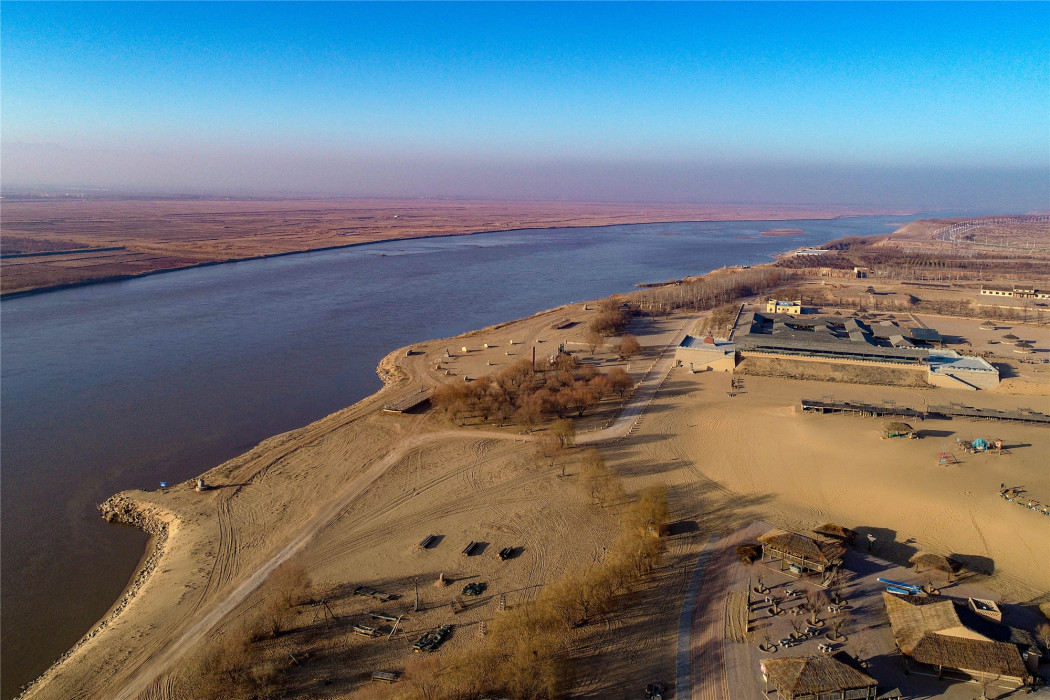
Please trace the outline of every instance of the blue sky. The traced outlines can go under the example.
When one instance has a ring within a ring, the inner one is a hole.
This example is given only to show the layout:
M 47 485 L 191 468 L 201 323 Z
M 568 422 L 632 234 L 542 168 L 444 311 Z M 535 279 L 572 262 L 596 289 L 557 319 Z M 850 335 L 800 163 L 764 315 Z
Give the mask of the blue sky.
M 207 191 L 310 191 L 347 194 L 727 201 L 786 201 L 842 203 L 957 206 L 985 184 L 988 197 L 1014 197 L 1013 207 L 1046 208 L 1050 162 L 1050 3 L 760 3 L 584 4 L 40 3 L 3 2 L 0 39 L 2 183 Z M 926 190 L 912 191 L 925 175 L 934 180 Z M 856 173 L 852 188 L 840 180 Z

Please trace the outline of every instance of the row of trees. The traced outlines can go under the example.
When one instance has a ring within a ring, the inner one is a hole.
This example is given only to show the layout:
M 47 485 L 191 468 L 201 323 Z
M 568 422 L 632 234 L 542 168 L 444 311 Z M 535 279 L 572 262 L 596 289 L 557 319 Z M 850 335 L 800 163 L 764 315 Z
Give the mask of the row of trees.
M 577 567 L 546 587 L 536 599 L 508 609 L 493 621 L 482 643 L 456 653 L 444 653 L 415 661 L 408 668 L 394 696 L 409 700 L 461 700 L 488 696 L 511 697 L 526 700 L 548 700 L 565 696 L 572 685 L 573 675 L 567 647 L 567 631 L 614 612 L 625 603 L 626 597 L 660 562 L 665 550 L 663 541 L 649 533 L 666 529 L 668 508 L 665 487 L 652 487 L 644 491 L 623 513 L 620 534 L 602 561 Z
M 629 297 L 642 311 L 655 314 L 672 312 L 677 309 L 707 310 L 781 286 L 796 276 L 791 270 L 774 267 L 759 267 L 757 268 L 711 273 L 699 278 L 687 280 L 677 285 L 633 292 Z
M 522 360 L 494 375 L 485 375 L 471 382 L 443 384 L 435 388 L 431 402 L 459 420 L 479 417 L 485 422 L 492 420 L 502 427 L 509 419 L 529 432 L 546 417 L 555 416 L 562 418 L 571 413 L 580 416 L 607 397 L 617 393 L 621 398 L 634 384 L 623 368 L 614 368 L 608 373 L 601 373 L 592 365 L 580 365 L 574 356 L 563 354 L 558 357 L 553 365 L 543 371 L 534 370 L 529 360 Z

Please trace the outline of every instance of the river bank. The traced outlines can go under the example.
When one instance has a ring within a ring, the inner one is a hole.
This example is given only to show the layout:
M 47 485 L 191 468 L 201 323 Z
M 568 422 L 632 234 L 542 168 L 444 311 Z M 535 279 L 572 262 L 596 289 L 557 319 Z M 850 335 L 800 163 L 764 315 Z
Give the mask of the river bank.
M 129 668 L 103 674 L 96 697 L 109 697 L 116 688 L 151 681 L 150 673 L 164 671 L 156 659 L 173 663 L 189 641 L 199 641 L 210 628 L 199 624 L 206 617 L 214 626 L 231 614 L 239 618 L 260 602 L 251 586 L 263 583 L 258 574 L 279 555 L 314 557 L 310 568 L 325 572 L 326 578 L 346 578 L 344 556 L 354 551 L 355 581 L 400 581 L 420 564 L 402 555 L 392 571 L 371 570 L 361 546 L 374 552 L 410 552 L 411 543 L 387 541 L 355 513 L 361 507 L 374 509 L 377 517 L 394 517 L 387 504 L 434 488 L 418 481 L 423 450 L 426 446 L 427 479 L 478 469 L 477 440 L 496 440 L 508 444 L 498 460 L 484 459 L 480 480 L 495 478 L 503 498 L 517 485 L 530 489 L 530 470 L 500 465 L 529 462 L 532 447 L 514 445 L 520 438 L 512 428 L 495 435 L 453 428 L 440 415 L 383 416 L 379 409 L 391 395 L 424 382 L 439 383 L 445 347 L 469 347 L 452 369 L 458 375 L 477 376 L 508 360 L 508 353 L 535 343 L 580 342 L 586 314 L 578 304 L 446 339 L 419 343 L 387 355 L 379 364 L 384 386 L 379 393 L 310 426 L 266 440 L 253 450 L 205 474 L 206 481 L 219 487 L 207 495 L 192 493 L 192 480 L 157 494 L 131 493 L 126 497 L 161 502 L 195 530 L 164 556 L 165 577 L 156 573 L 145 578 L 152 582 L 167 578 L 150 604 L 133 599 L 116 621 L 126 637 L 142 644 L 122 643 L 115 649 L 102 650 L 85 642 L 62 666 L 80 671 L 50 670 L 44 677 L 46 686 L 57 684 L 57 695 L 49 688 L 35 686 L 30 697 L 60 697 L 68 682 L 59 678 L 93 678 L 118 659 Z M 528 579 L 535 586 L 588 553 L 549 542 L 541 546 L 558 553 Z M 316 532 L 350 515 L 345 505 L 357 498 L 351 521 L 329 532 L 338 539 L 347 536 L 354 544 L 335 544 L 297 539 L 287 542 L 290 533 Z M 634 328 L 653 353 L 671 339 L 676 321 Z M 602 543 L 601 525 L 585 510 L 573 516 L 577 525 L 587 523 L 585 545 Z M 484 498 L 450 521 L 450 532 L 482 519 L 476 509 L 490 507 Z M 422 499 L 419 507 L 432 514 L 415 523 L 421 529 L 433 524 L 433 507 L 456 497 L 453 491 L 438 497 Z M 777 520 L 802 521 L 814 506 L 806 501 L 781 510 Z M 1018 573 L 1018 558 L 1012 555 L 1004 569 L 1014 578 L 1014 592 L 1025 589 L 1031 574 Z M 550 328 L 551 319 L 570 313 L 581 320 L 562 337 Z M 760 415 L 782 415 L 779 401 L 790 401 L 790 392 L 757 409 Z M 616 452 L 628 472 L 635 469 L 637 445 Z M 927 541 L 959 543 L 957 536 L 941 531 L 926 534 Z M 179 686 L 177 671 L 163 677 L 159 688 Z M 566 511 L 576 512 L 581 503 L 561 493 Z M 752 424 L 756 416 L 742 413 L 735 431 Z M 667 455 L 660 451 L 645 456 L 644 461 L 666 462 Z M 609 354 L 598 353 L 594 360 L 611 366 L 617 361 Z M 240 589 L 241 601 L 227 608 L 221 604 Z M 700 433 L 726 431 L 725 418 Z M 356 484 L 332 496 L 331 483 Z M 916 528 L 897 513 L 884 518 Z M 685 454 L 705 448 L 685 440 Z M 753 464 L 748 455 L 737 455 L 731 462 Z M 675 507 L 686 512 L 697 506 L 678 501 Z M 739 483 L 731 487 L 742 493 L 755 487 Z M 965 498 L 951 505 L 952 511 L 967 507 Z M 412 540 L 415 531 L 397 533 L 398 538 Z M 680 422 L 671 411 L 666 418 L 672 427 Z M 372 532 L 372 540 L 362 544 L 361 532 Z M 671 480 L 698 475 L 670 473 Z M 528 509 L 532 495 L 515 506 Z M 739 434 L 733 441 L 745 445 L 747 435 Z M 770 425 L 766 434 L 775 435 L 779 427 Z M 681 395 L 681 379 L 671 393 Z M 763 396 L 777 396 L 777 390 L 762 391 Z M 708 387 L 707 394 L 718 395 L 716 387 Z M 743 511 L 727 518 L 746 517 Z
M 186 200 L 52 199 L 6 197 L 4 203 L 2 276 L 0 294 L 3 298 L 92 284 L 132 279 L 162 272 L 350 247 L 368 243 L 510 231 L 652 223 L 745 220 L 822 219 L 895 214 L 903 212 L 840 207 L 757 206 L 535 202 L 400 200 Z

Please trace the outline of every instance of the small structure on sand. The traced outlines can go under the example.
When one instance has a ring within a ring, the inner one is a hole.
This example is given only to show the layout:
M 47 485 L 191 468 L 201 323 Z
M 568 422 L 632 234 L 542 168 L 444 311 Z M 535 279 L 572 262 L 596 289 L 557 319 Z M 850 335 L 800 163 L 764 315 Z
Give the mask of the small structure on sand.
M 832 523 L 826 523 L 818 527 L 813 529 L 813 532 L 826 538 L 840 541 L 844 543 L 849 544 L 855 540 L 857 533 L 851 529 Z
M 826 579 L 841 562 L 845 549 L 841 542 L 828 540 L 819 541 L 801 534 L 779 529 L 774 529 L 757 538 L 762 546 L 762 562 L 780 559 L 782 570 L 789 568 L 793 573 L 802 574 L 808 571 L 821 572 Z
M 205 483 L 204 479 L 201 477 L 196 478 L 196 483 L 195 490 L 198 492 L 202 492 L 208 489 L 208 487 Z
M 949 583 L 953 575 L 957 574 L 962 568 L 962 564 L 959 562 L 946 556 L 930 552 L 921 551 L 910 557 L 909 562 L 915 565 L 916 573 L 920 573 L 932 571 L 937 571 L 946 575 Z
M 917 432 L 913 429 L 911 425 L 903 422 L 895 421 L 884 422 L 882 433 L 882 438 L 905 438 L 914 439 L 918 437 Z
M 788 700 L 835 700 L 875 698 L 877 693 L 877 681 L 854 666 L 851 658 L 841 652 L 834 655 L 821 655 L 791 658 L 763 659 L 760 666 L 766 687 L 771 686 L 777 691 L 776 697 Z

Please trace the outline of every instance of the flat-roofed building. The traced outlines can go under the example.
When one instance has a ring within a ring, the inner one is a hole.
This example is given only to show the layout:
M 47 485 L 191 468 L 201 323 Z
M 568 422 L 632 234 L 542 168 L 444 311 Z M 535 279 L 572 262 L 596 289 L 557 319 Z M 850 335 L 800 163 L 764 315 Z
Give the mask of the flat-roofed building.
M 802 305 L 801 300 L 795 300 L 789 301 L 773 299 L 769 299 L 766 303 L 766 313 L 784 314 L 794 316 L 799 316 L 802 312 Z
M 676 349 L 675 357 L 677 366 L 690 367 L 692 371 L 702 371 L 708 369 L 718 371 L 732 371 L 736 365 L 736 344 L 725 339 L 715 338 L 709 335 L 703 338 L 687 335 Z

